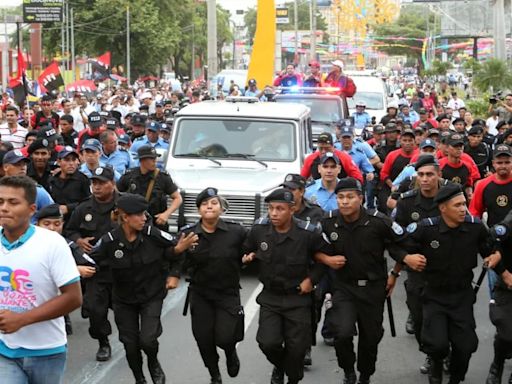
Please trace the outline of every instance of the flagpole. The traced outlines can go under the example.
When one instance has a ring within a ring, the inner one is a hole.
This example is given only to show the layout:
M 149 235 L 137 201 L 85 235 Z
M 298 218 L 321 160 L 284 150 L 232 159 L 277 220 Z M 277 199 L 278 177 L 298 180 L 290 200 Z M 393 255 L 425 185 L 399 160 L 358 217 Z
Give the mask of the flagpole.
M 131 84 L 131 79 L 130 48 L 130 15 L 129 6 L 127 6 L 126 15 L 126 28 L 127 32 L 126 49 L 126 56 L 127 54 L 126 61 L 126 69 L 127 85 L 130 86 Z
M 70 19 L 71 25 L 70 23 L 71 33 L 71 57 L 72 75 L 73 83 L 76 79 L 75 66 L 75 54 L 74 33 L 74 21 L 73 8 L 71 8 L 70 11 Z
M 27 103 L 27 88 L 26 81 L 25 68 L 20 68 L 20 66 L 18 66 L 18 78 L 21 78 L 23 90 L 23 100 L 20 106 L 20 110 L 23 110 L 24 107 Z M 17 39 L 18 56 L 19 55 L 23 55 L 23 54 L 21 46 L 21 38 L 20 23 L 18 20 L 16 23 Z M 18 63 L 20 63 L 20 58 L 18 58 Z M 24 62 L 23 56 L 22 57 L 23 61 Z M 21 70 L 21 75 L 20 73 Z
M 64 10 L 62 15 L 61 32 L 61 59 L 60 63 L 61 65 L 62 71 L 65 75 L 65 63 L 64 59 L 65 51 L 65 19 L 66 15 Z

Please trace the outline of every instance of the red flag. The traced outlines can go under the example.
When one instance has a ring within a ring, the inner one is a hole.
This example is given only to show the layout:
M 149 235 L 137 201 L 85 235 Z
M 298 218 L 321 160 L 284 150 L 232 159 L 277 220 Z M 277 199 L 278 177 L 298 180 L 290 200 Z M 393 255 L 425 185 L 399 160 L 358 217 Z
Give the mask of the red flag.
M 96 87 L 93 81 L 89 80 L 79 80 L 75 82 L 67 85 L 65 89 L 68 93 L 72 92 L 87 93 L 91 93 L 96 90 Z
M 18 66 L 17 73 L 16 77 L 9 79 L 9 88 L 13 89 L 14 97 L 15 101 L 20 107 L 24 105 L 28 92 L 26 84 L 26 71 L 27 67 L 24 59 L 23 54 L 18 47 L 18 55 L 17 60 Z
M 38 82 L 40 86 L 42 91 L 46 93 L 50 92 L 59 88 L 59 87 L 65 85 L 57 62 L 52 62 L 40 75 L 38 78 Z
M 109 77 L 110 73 L 111 59 L 111 54 L 108 50 L 106 53 L 94 59 L 90 59 L 89 62 L 92 63 L 93 74 L 93 78 L 98 79 L 103 79 Z

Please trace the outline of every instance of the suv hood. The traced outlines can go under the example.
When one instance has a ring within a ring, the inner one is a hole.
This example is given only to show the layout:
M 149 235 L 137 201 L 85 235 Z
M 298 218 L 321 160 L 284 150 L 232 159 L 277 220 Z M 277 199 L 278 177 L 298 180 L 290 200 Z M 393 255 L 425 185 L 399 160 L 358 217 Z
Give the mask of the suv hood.
M 218 188 L 221 194 L 248 194 L 265 193 L 279 186 L 284 180 L 284 175 L 283 171 L 276 171 L 265 169 L 232 169 L 225 167 L 220 168 L 210 168 L 174 170 L 170 170 L 170 174 L 174 182 L 180 187 L 186 186 L 185 192 L 198 192 L 208 187 L 214 187 Z

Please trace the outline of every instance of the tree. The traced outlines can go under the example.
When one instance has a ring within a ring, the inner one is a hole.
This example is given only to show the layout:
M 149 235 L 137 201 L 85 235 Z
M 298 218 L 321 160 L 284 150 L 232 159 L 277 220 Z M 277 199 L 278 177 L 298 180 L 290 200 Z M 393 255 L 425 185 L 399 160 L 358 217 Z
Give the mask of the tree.
M 494 92 L 507 89 L 512 89 L 512 75 L 510 72 L 506 62 L 498 59 L 489 59 L 481 65 L 481 66 L 476 72 L 473 77 L 473 85 L 481 92 L 485 92 L 489 91 Z
M 446 76 L 447 73 L 449 69 L 453 68 L 453 65 L 449 62 L 443 62 L 438 60 L 434 60 L 432 63 L 432 69 L 431 67 L 432 74 L 439 76 Z

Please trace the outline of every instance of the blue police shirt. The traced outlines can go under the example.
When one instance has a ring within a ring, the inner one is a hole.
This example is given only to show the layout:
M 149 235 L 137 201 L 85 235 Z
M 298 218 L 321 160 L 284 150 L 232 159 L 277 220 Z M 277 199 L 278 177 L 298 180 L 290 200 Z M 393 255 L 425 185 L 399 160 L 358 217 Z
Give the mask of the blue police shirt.
M 413 109 L 411 108 L 408 115 L 404 115 L 401 111 L 398 115 L 398 117 L 402 119 L 404 123 L 407 123 L 412 125 L 418 121 L 420 120 L 419 114 Z
M 86 175 L 89 179 L 93 174 L 93 171 L 92 171 L 88 168 L 86 163 L 84 163 L 79 167 L 79 171 Z M 121 178 L 121 174 L 114 169 L 114 179 L 116 182 Z M 104 167 L 107 165 L 100 161 L 99 167 Z
M 138 158 L 137 151 L 142 145 L 150 145 L 156 149 L 161 149 L 165 151 L 169 150 L 169 144 L 165 142 L 162 138 L 159 137 L 157 142 L 153 143 L 149 141 L 146 135 L 144 135 L 133 143 L 130 149 L 130 153 L 132 154 L 134 167 L 139 167 L 139 162 Z M 157 160 L 157 164 L 158 168 L 163 169 L 163 164 Z
M 45 188 L 40 185 L 36 185 L 36 214 L 34 214 L 31 218 L 31 223 L 36 225 L 37 221 L 36 215 L 38 211 L 47 206 L 54 203 L 54 201 L 50 194 L 45 190 Z
M 100 163 L 111 166 L 113 168 L 120 174 L 123 175 L 126 171 L 126 170 L 135 167 L 133 159 L 128 151 L 118 149 L 112 153 L 108 156 L 103 153 L 100 157 Z
M 349 154 L 354 162 L 364 175 L 365 174 L 370 173 L 375 171 L 374 167 L 373 166 L 369 161 L 362 149 L 356 148 L 354 144 L 351 149 L 347 151 L 343 149 L 340 149 L 343 151 Z
M 405 180 L 412 177 L 416 176 L 416 171 L 414 166 L 412 165 L 407 165 L 400 173 L 392 182 L 393 186 L 398 186 Z
M 365 128 L 366 126 L 371 124 L 371 118 L 370 113 L 366 112 L 358 113 L 360 112 L 356 112 L 351 115 L 354 119 L 354 127 L 359 128 Z
M 336 195 L 334 192 L 330 192 L 323 186 L 322 179 L 317 179 L 313 184 L 306 188 L 305 192 L 304 197 L 313 203 L 317 204 L 325 211 L 335 210 L 339 208 L 338 207 L 336 199 Z

